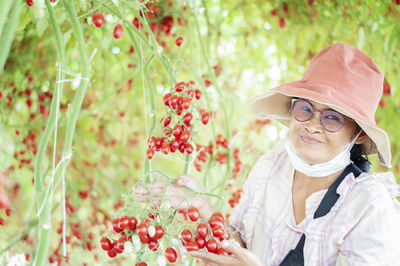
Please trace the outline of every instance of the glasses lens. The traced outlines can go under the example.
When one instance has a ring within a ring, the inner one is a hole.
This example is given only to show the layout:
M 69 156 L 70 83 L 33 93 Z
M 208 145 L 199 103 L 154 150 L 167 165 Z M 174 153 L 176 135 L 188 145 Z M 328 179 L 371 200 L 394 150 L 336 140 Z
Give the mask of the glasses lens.
M 333 132 L 340 130 L 343 127 L 344 123 L 344 116 L 338 112 L 337 112 L 333 110 L 326 110 L 321 113 L 321 123 L 324 128 L 328 131 Z
M 292 104 L 292 114 L 297 121 L 303 122 L 309 120 L 313 114 L 313 109 L 311 104 L 303 100 L 295 100 Z

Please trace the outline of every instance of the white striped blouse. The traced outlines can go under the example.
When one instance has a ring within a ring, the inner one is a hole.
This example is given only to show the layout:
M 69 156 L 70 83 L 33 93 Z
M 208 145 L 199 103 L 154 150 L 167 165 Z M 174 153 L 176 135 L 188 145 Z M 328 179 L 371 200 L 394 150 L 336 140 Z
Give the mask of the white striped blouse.
M 279 265 L 290 250 L 295 247 L 304 232 L 306 236 L 304 248 L 304 265 L 400 265 L 400 202 L 395 198 L 400 196 L 400 188 L 391 172 L 362 173 L 356 179 L 352 173 L 347 175 L 336 190 L 340 197 L 327 215 L 313 220 L 314 213 L 328 189 L 315 192 L 306 199 L 306 218 L 297 225 L 294 218 L 292 202 L 292 188 L 294 169 L 288 158 L 283 142 L 279 140 L 272 150 L 260 157 L 252 169 L 244 186 L 244 195 L 232 214 L 230 224 L 238 230 L 247 247 L 251 251 L 266 265 Z

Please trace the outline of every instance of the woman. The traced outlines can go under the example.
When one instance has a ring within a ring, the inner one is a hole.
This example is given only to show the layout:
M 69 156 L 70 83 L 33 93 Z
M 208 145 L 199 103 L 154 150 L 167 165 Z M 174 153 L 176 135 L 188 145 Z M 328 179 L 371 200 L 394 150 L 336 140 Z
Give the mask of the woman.
M 201 252 L 188 252 L 192 256 L 202 259 L 206 264 L 214 265 L 398 265 L 400 260 L 400 205 L 396 198 L 400 193 L 400 189 L 391 172 L 381 173 L 369 173 L 369 161 L 364 155 L 377 153 L 381 164 L 391 168 L 390 144 L 387 134 L 375 124 L 374 115 L 382 94 L 383 86 L 383 75 L 373 60 L 355 47 L 348 44 L 336 43 L 323 49 L 313 57 L 302 79 L 273 88 L 251 101 L 251 109 L 259 117 L 275 119 L 289 127 L 289 139 L 278 142 L 272 150 L 260 157 L 252 169 L 244 186 L 244 195 L 231 217 L 230 226 L 238 232 L 233 235 L 241 246 L 223 241 L 223 247 L 232 253 L 231 257 Z M 177 177 L 177 184 L 167 187 L 167 195 L 172 205 L 177 205 L 188 192 L 183 185 L 195 190 L 201 189 L 192 177 L 185 175 Z M 192 203 L 199 208 L 203 218 L 208 218 L 215 210 L 205 198 L 195 198 Z M 158 194 L 166 183 L 159 182 L 150 184 L 151 191 Z M 147 193 L 139 186 L 136 191 L 139 195 Z

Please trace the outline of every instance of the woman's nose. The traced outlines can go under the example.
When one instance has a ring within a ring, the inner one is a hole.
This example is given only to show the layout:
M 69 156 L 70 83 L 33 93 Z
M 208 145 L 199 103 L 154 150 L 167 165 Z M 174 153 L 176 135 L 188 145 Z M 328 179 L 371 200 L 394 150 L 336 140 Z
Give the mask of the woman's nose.
M 313 117 L 309 120 L 305 122 L 305 126 L 310 133 L 317 132 L 323 132 L 323 127 L 320 122 L 320 115 L 321 115 L 319 111 L 315 111 Z

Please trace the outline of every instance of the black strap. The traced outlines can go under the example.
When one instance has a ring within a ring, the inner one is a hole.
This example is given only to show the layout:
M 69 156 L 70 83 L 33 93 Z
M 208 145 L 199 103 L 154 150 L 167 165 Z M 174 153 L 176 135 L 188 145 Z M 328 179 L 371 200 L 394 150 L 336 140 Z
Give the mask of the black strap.
M 363 172 L 353 163 L 350 163 L 345 169 L 342 173 L 328 189 L 326 193 L 314 214 L 314 219 L 321 217 L 325 215 L 329 212 L 340 196 L 336 191 L 338 187 L 343 180 L 348 174 L 352 172 L 356 178 Z M 291 266 L 304 265 L 304 258 L 303 251 L 305 240 L 305 234 L 303 234 L 297 245 L 295 249 L 290 250 L 290 251 L 281 263 L 280 266 Z

